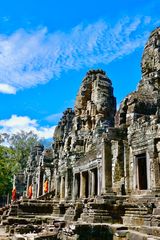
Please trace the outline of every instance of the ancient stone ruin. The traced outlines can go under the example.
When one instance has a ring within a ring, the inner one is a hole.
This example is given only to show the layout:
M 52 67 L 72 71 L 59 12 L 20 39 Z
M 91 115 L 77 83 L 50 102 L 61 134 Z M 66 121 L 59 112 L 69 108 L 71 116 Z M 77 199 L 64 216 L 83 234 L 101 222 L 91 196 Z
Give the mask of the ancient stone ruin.
M 55 239 L 86 240 L 91 239 L 95 240 L 104 239 L 122 240 L 127 239 L 160 239 L 160 28 L 156 28 L 151 34 L 145 47 L 142 59 L 142 78 L 136 90 L 127 96 L 122 102 L 118 111 L 116 111 L 116 102 L 111 81 L 103 70 L 89 70 L 83 80 L 76 98 L 74 110 L 67 108 L 54 132 L 53 150 L 44 149 L 42 145 L 35 146 L 31 153 L 25 174 L 26 184 L 22 199 L 12 204 L 10 208 L 5 210 L 2 217 L 2 223 L 15 238 L 17 233 L 26 234 L 32 232 L 34 239 Z M 26 192 L 30 184 L 34 185 L 32 199 L 27 199 Z M 44 192 L 43 184 L 46 179 L 48 180 L 48 193 Z

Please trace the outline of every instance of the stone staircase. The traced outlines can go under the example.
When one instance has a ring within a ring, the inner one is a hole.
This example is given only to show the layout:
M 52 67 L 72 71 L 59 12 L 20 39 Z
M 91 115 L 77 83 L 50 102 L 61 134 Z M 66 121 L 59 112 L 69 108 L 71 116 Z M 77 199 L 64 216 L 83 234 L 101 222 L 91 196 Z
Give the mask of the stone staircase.
M 67 209 L 65 214 L 64 216 L 64 220 L 68 222 L 77 221 L 83 211 L 83 203 L 81 202 L 77 202 L 74 204 L 70 205 L 68 209 Z
M 91 203 L 87 203 L 89 204 L 86 204 L 83 210 L 83 212 L 80 217 L 79 221 L 81 222 L 92 223 L 112 223 L 112 218 L 109 213 L 107 209 L 106 208 L 106 204 Z
M 128 202 L 124 202 L 125 214 L 123 217 L 123 224 L 125 224 L 127 226 L 151 226 L 149 227 L 156 226 L 156 227 L 160 226 L 160 199 L 159 197 L 147 196 L 142 196 L 138 198 L 134 197 L 130 198 Z
M 153 202 L 154 199 L 145 198 L 136 200 L 136 198 L 130 199 L 129 201 L 122 197 L 114 196 L 115 197 L 105 196 L 104 197 L 92 199 L 82 199 L 76 202 L 59 202 L 55 200 L 32 200 L 24 199 L 12 204 L 10 208 L 5 209 L 1 218 L 2 225 L 11 235 L 20 234 L 27 234 L 31 233 L 36 234 L 43 234 L 44 229 L 50 229 L 45 232 L 51 235 L 51 230 L 55 234 L 63 233 L 65 239 L 72 236 L 71 239 L 76 240 L 76 234 L 85 235 L 86 230 L 90 234 L 98 234 L 98 232 L 101 228 L 103 237 L 108 235 L 107 230 L 114 235 L 114 240 L 128 239 L 138 239 L 138 236 L 143 236 L 145 240 L 152 239 L 160 239 L 160 212 L 159 199 L 157 199 Z
M 63 217 L 66 211 L 67 206 L 66 205 L 65 203 L 61 202 L 61 204 L 58 200 L 54 200 L 53 202 L 52 200 L 53 208 L 52 215 L 55 217 Z
M 20 233 L 22 234 L 30 232 L 39 232 L 42 230 L 42 226 L 45 224 L 52 224 L 54 220 L 54 217 L 52 216 L 53 208 L 53 201 L 47 200 L 33 200 L 23 199 L 25 200 L 18 201 L 12 204 L 8 210 L 8 211 L 4 212 L 1 218 L 1 225 L 2 225 L 6 226 L 7 232 L 8 230 L 10 234 L 16 233 Z
M 77 201 L 73 203 L 67 202 L 69 203 L 63 203 L 63 205 L 62 205 L 57 202 L 57 205 L 55 204 L 54 203 L 53 216 L 64 216 L 64 221 L 69 222 L 73 222 L 75 221 L 89 223 L 122 223 L 122 217 L 120 217 L 124 215 L 124 208 L 122 202 L 120 203 L 119 197 L 118 199 L 118 203 L 116 203 L 115 196 L 113 197 L 110 196 L 105 198 L 105 197 L 93 199 L 82 199 Z M 63 207 L 63 214 L 60 214 L 60 207 Z
M 35 215 L 43 215 L 52 214 L 53 210 L 53 201 L 51 200 L 40 200 L 36 199 L 34 200 L 30 200 L 26 199 L 19 202 L 17 211 L 17 215 Z
M 150 210 L 145 206 L 136 204 L 127 204 L 125 207 L 125 216 L 123 216 L 123 224 L 127 226 L 140 226 L 144 225 L 146 226 L 150 226 L 151 217 Z
M 148 240 L 149 239 L 153 240 L 154 239 L 160 239 L 160 199 L 159 197 L 149 196 L 142 196 L 138 198 L 134 197 L 130 198 L 128 202 L 124 202 L 125 213 L 123 217 L 123 224 L 128 227 L 129 231 L 135 236 L 136 240 L 138 236 L 137 233 L 144 235 L 149 236 L 145 238 Z
M 91 223 L 117 223 L 122 224 L 122 217 L 124 214 L 123 197 L 118 197 L 114 195 L 110 195 L 106 196 L 98 197 L 97 198 L 89 200 L 89 201 L 85 203 L 83 207 L 83 211 L 78 221 L 82 222 Z
M 158 227 L 160 227 L 160 207 L 156 208 L 154 208 L 153 211 L 151 219 L 151 226 Z

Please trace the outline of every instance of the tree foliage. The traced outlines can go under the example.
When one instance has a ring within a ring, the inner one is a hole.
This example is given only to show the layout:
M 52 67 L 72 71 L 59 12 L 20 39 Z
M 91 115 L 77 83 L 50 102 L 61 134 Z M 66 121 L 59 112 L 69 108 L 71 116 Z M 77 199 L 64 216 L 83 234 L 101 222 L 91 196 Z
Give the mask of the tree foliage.
M 38 136 L 31 131 L 29 132 L 21 131 L 20 133 L 11 135 L 9 138 L 9 143 L 14 151 L 15 151 L 15 155 L 17 160 L 20 164 L 22 170 L 26 167 L 27 161 L 30 153 L 33 146 L 38 143 Z
M 19 170 L 20 167 L 15 155 L 15 151 L 12 149 L 8 147 L 2 146 L 0 146 L 0 196 L 7 194 L 11 190 L 12 186 L 13 177 L 15 173 Z
M 10 192 L 11 192 L 12 187 L 13 177 L 19 170 L 23 170 L 26 166 L 29 155 L 32 147 L 38 142 L 38 138 L 37 135 L 32 132 L 28 132 L 22 131 L 18 133 L 11 135 L 6 134 L 6 133 L 0 136 L 0 144 L 1 142 L 0 149 L 0 196 L 4 195 Z M 8 147 L 1 145 L 5 143 L 7 142 L 8 146 Z

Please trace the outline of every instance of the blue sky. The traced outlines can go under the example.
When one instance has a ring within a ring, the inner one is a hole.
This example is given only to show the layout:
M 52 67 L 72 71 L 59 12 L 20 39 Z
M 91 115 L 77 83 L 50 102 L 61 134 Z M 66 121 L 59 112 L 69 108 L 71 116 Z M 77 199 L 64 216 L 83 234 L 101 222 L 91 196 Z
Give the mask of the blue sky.
M 0 100 L 1 104 L 0 117 L 0 131 L 13 133 L 19 130 L 33 131 L 41 137 L 49 138 L 53 135 L 54 128 L 63 111 L 68 107 L 74 107 L 74 101 L 82 80 L 86 73 L 91 68 L 102 68 L 107 74 L 112 81 L 114 89 L 114 93 L 117 98 L 117 105 L 129 93 L 135 90 L 138 82 L 141 78 L 140 62 L 143 51 L 144 45 L 151 31 L 160 25 L 160 18 L 159 14 L 160 4 L 160 0 L 114 0 L 110 1 L 106 0 L 76 0 L 61 1 L 49 0 L 2 0 L 0 10 Z

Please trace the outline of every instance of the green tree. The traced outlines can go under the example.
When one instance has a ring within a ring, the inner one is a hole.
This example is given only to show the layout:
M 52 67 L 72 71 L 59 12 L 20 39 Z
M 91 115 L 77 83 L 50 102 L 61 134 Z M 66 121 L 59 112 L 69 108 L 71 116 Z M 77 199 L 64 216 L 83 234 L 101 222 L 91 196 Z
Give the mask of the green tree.
M 32 148 L 32 147 L 38 143 L 38 136 L 31 131 L 29 132 L 21 131 L 21 132 L 11 135 L 8 139 L 9 143 L 14 151 L 15 151 L 15 156 L 17 160 L 20 165 L 22 170 L 26 167 L 27 161 Z
M 31 149 L 34 145 L 38 143 L 38 136 L 32 132 L 28 132 L 22 131 L 21 132 L 14 134 L 10 135 L 6 133 L 0 135 L 0 196 L 5 195 L 12 192 L 11 191 L 13 183 L 13 177 L 19 172 L 17 171 L 23 170 L 26 166 L 27 162 Z M 8 147 L 2 145 L 6 144 L 7 142 Z
M 12 149 L 8 147 L 2 146 L 0 146 L 0 196 L 5 195 L 8 193 L 10 193 L 12 188 L 12 183 L 14 174 L 16 174 L 20 167 L 20 166 L 17 160 L 15 155 L 15 151 Z

